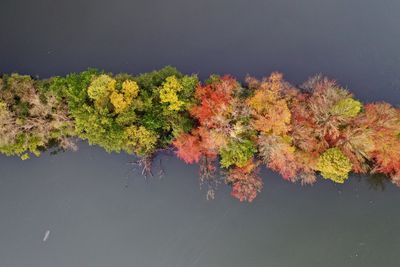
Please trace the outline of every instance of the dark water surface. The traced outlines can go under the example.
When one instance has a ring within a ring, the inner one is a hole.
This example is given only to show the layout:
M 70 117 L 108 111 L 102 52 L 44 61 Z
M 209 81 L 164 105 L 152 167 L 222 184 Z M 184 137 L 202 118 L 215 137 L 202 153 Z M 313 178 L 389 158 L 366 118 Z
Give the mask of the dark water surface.
M 400 201 L 400 190 L 389 184 L 384 192 L 372 190 L 364 178 L 352 177 L 349 183 L 339 186 L 327 181 L 322 181 L 311 187 L 304 187 L 286 182 L 273 173 L 264 171 L 265 189 L 252 204 L 241 203 L 231 198 L 226 190 L 219 191 L 215 201 L 206 201 L 204 193 L 199 190 L 197 179 L 198 169 L 194 166 L 189 167 L 173 157 L 163 156 L 162 161 L 166 174 L 162 179 L 153 178 L 146 181 L 140 176 L 129 175 L 131 166 L 126 163 L 133 159 L 125 154 L 108 154 L 101 149 L 82 144 L 78 153 L 69 152 L 23 162 L 14 158 L 0 157 L 2 172 L 0 182 L 0 256 L 1 266 L 161 266 L 379 266 L 398 266 L 400 237 L 399 233 L 400 217 L 398 205 Z M 46 231 L 50 231 L 47 241 L 43 242 Z
M 374 189 L 367 177 L 354 177 L 345 185 L 336 185 L 324 180 L 309 188 L 286 182 L 270 171 L 263 171 L 265 189 L 252 204 L 242 204 L 231 198 L 226 188 L 219 191 L 215 201 L 206 201 L 204 193 L 199 190 L 197 166 L 188 166 L 169 156 L 161 156 L 166 173 L 162 179 L 154 178 L 146 180 L 132 171 L 128 162 L 134 159 L 124 154 L 108 154 L 101 149 L 81 143 L 79 152 L 67 152 L 51 156 L 47 153 L 41 157 L 26 161 L 0 156 L 0 267 L 129 266 L 198 267 L 237 266 L 328 267 L 333 266 L 400 267 L 400 190 L 386 182 L 384 191 Z M 395 105 L 400 104 L 400 1 L 396 0 L 278 0 L 232 1 L 209 0 L 195 1 L 173 0 L 108 1 L 102 0 L 79 1 L 41 0 L 34 1 L 0 0 L 0 72 L 21 72 L 46 77 L 96 67 L 115 72 L 144 72 L 170 64 L 187 73 L 197 72 L 203 79 L 212 72 L 230 73 L 241 79 L 248 73 L 261 77 L 275 70 L 283 71 L 290 82 L 299 83 L 311 75 L 320 72 L 335 78 L 350 89 L 363 101 L 387 101 Z

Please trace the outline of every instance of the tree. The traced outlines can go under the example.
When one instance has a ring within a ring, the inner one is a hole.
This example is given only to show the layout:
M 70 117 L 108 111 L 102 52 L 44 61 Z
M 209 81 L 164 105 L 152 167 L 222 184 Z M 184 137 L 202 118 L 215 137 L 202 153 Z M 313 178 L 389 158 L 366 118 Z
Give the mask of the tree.
M 111 102 L 114 107 L 114 111 L 118 114 L 124 112 L 132 103 L 134 98 L 138 97 L 139 88 L 136 82 L 134 81 L 129 80 L 125 80 L 122 84 L 122 88 L 121 92 L 118 92 L 114 86 L 113 88 L 110 97 Z
M 179 81 L 175 76 L 169 76 L 163 84 L 160 90 L 160 97 L 161 103 L 168 103 L 168 110 L 174 111 L 178 111 L 181 110 L 182 106 L 185 105 L 183 101 L 179 100 L 178 95 L 178 94 L 183 88 L 182 84 Z
M 0 85 L 0 152 L 9 155 L 15 155 L 20 156 L 23 160 L 29 158 L 31 153 L 39 157 L 41 151 L 52 143 L 56 143 L 63 148 L 76 148 L 68 138 L 73 134 L 73 123 L 67 115 L 67 110 L 65 104 L 57 98 L 51 91 L 47 91 L 48 81 L 35 82 L 30 76 L 24 75 L 13 74 L 9 76 L 6 75 L 2 77 Z
M 209 127 L 218 127 L 220 123 L 224 123 L 223 118 L 231 112 L 229 109 L 235 95 L 240 88 L 239 84 L 236 80 L 229 76 L 224 76 L 220 78 L 214 78 L 210 84 L 203 85 L 196 88 L 195 97 L 199 104 L 194 106 L 190 111 L 192 116 L 196 118 L 201 125 Z
M 99 76 L 94 78 L 87 89 L 87 91 L 89 98 L 93 100 L 96 108 L 101 109 L 105 107 L 110 100 L 110 95 L 115 91 L 116 81 L 116 80 L 105 74 L 103 74 Z
M 291 145 L 291 140 L 287 136 L 283 137 L 275 135 L 260 135 L 258 142 L 259 143 L 258 150 L 261 157 L 266 165 L 273 170 L 278 172 L 282 175 L 284 179 L 294 181 L 298 173 L 299 169 L 299 165 L 296 158 L 295 153 L 295 147 Z
M 317 170 L 321 172 L 322 176 L 326 179 L 330 179 L 337 183 L 343 183 L 348 177 L 348 173 L 352 170 L 352 165 L 350 161 L 343 153 L 339 148 L 330 148 L 323 153 L 320 157 L 317 164 Z
M 260 82 L 251 77 L 246 78 L 250 88 L 255 89 L 254 95 L 247 100 L 252 112 L 253 119 L 252 123 L 255 129 L 263 133 L 269 134 L 284 135 L 287 133 L 290 127 L 291 114 L 286 100 L 283 96 L 283 90 L 290 86 L 282 80 L 282 74 L 274 72 L 267 78 L 264 79 Z
M 335 104 L 334 104 L 330 110 L 330 113 L 333 115 L 340 116 L 346 118 L 352 118 L 357 116 L 361 110 L 362 108 L 362 104 L 358 101 L 353 99 L 353 98 L 347 97 L 349 98 L 344 98 L 340 100 Z
M 392 180 L 395 184 L 399 182 L 398 178 L 400 173 L 400 110 L 393 107 L 386 103 L 375 103 L 365 105 L 365 111 L 355 122 L 356 126 L 358 127 L 367 134 L 372 145 L 368 147 L 369 149 L 365 151 L 367 158 L 373 160 L 375 164 L 372 169 L 373 172 L 378 172 L 383 173 L 392 177 Z
M 157 134 L 153 131 L 149 130 L 142 126 L 137 127 L 133 125 L 125 128 L 124 133 L 125 134 L 124 138 L 125 150 L 129 153 L 134 153 L 140 156 L 145 156 L 153 154 L 156 148 L 158 138 L 159 138 Z
M 189 164 L 196 163 L 198 163 L 203 153 L 202 152 L 201 148 L 200 141 L 197 136 L 193 136 L 192 134 L 184 133 L 183 133 L 177 137 L 173 142 L 173 145 L 177 148 L 177 152 L 176 153 L 178 157 L 184 161 Z
M 283 74 L 274 71 L 270 76 L 265 78 L 260 81 L 254 78 L 249 77 L 246 79 L 250 89 L 254 90 L 254 94 L 248 98 L 247 102 L 251 111 L 251 124 L 259 133 L 257 142 L 259 155 L 267 166 L 273 170 L 279 172 L 285 179 L 294 181 L 297 175 L 298 169 L 295 156 L 295 148 L 292 144 L 292 140 L 288 134 L 291 128 L 291 113 L 288 104 L 287 93 L 294 90 L 293 86 L 283 80 Z
M 257 151 L 252 141 L 248 140 L 239 141 L 235 141 L 231 140 L 225 147 L 220 148 L 221 161 L 220 162 L 222 167 L 227 168 L 233 166 L 241 167 L 245 166 Z

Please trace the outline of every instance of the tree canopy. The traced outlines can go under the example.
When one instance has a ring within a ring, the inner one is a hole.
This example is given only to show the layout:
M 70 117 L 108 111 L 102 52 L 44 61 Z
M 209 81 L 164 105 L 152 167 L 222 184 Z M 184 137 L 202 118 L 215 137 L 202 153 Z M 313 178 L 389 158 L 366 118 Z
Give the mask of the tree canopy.
M 264 182 L 258 174 L 259 167 L 263 165 L 280 174 L 286 180 L 303 184 L 311 184 L 317 181 L 318 175 L 337 183 L 344 183 L 351 173 L 381 173 L 389 176 L 392 182 L 400 186 L 400 108 L 383 102 L 364 104 L 359 101 L 347 90 L 331 79 L 320 75 L 312 77 L 297 87 L 285 81 L 281 73 L 275 72 L 261 79 L 248 76 L 243 84 L 230 75 L 212 75 L 204 82 L 200 82 L 196 74 L 184 75 L 175 68 L 168 66 L 161 69 L 135 76 L 127 73 L 115 74 L 95 69 L 43 79 L 17 74 L 3 74 L 0 78 L 0 153 L 27 159 L 33 155 L 39 156 L 41 151 L 54 146 L 64 149 L 76 149 L 74 139 L 79 138 L 87 141 L 92 145 L 99 145 L 109 152 L 124 152 L 149 159 L 159 150 L 173 148 L 180 159 L 189 164 L 200 163 L 200 181 L 215 185 L 219 184 L 220 176 L 215 173 L 220 165 L 224 182 L 232 187 L 231 195 L 241 201 L 253 201 L 262 188 Z

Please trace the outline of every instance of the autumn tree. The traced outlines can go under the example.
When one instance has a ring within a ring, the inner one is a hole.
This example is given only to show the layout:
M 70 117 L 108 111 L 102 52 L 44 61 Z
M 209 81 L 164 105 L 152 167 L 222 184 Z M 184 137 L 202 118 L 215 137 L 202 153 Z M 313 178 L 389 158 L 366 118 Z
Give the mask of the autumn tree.
M 36 81 L 29 76 L 25 75 L 12 74 L 11 76 L 4 75 L 1 80 L 0 87 L 0 152 L 9 155 L 15 155 L 20 156 L 23 160 L 29 158 L 31 153 L 39 157 L 41 151 L 52 143 L 58 143 L 59 146 L 66 149 L 69 148 L 75 149 L 75 145 L 71 142 L 70 138 L 74 133 L 72 121 L 67 115 L 68 112 L 65 104 L 56 97 L 48 88 L 49 81 Z
M 213 76 L 203 85 L 197 86 L 195 94 L 195 100 L 197 104 L 192 107 L 190 113 L 198 120 L 198 127 L 194 128 L 190 134 L 182 134 L 175 139 L 174 144 L 177 149 L 177 155 L 187 163 L 199 162 L 208 166 L 201 166 L 201 169 L 207 173 L 201 173 L 201 177 L 209 177 L 208 172 L 215 169 L 209 165 L 219 154 L 221 167 L 225 168 L 231 175 L 226 175 L 226 182 L 234 187 L 231 189 L 244 194 L 238 193 L 233 195 L 244 200 L 251 201 L 262 186 L 262 184 L 251 171 L 240 181 L 236 181 L 239 174 L 235 169 L 245 167 L 253 158 L 256 152 L 256 134 L 249 122 L 250 111 L 245 102 L 245 89 L 236 80 L 229 76 Z
M 386 103 L 374 103 L 372 104 L 368 104 L 364 107 L 365 111 L 355 120 L 353 132 L 357 133 L 363 138 L 351 136 L 348 136 L 347 141 L 352 144 L 356 142 L 356 146 L 353 146 L 350 150 L 357 158 L 361 158 L 365 164 L 372 161 L 373 165 L 369 168 L 373 172 L 383 173 L 390 176 L 393 182 L 400 185 L 399 179 L 400 169 L 400 109 L 392 107 L 392 106 Z
M 318 171 L 320 171 L 323 177 L 327 179 L 331 179 L 333 181 L 337 183 L 343 183 L 348 177 L 348 173 L 352 170 L 352 165 L 350 161 L 343 153 L 339 148 L 331 148 L 322 153 L 318 160 L 316 167 Z
M 253 95 L 247 101 L 251 109 L 252 119 L 252 124 L 255 129 L 265 134 L 271 134 L 281 136 L 286 135 L 290 128 L 291 113 L 288 106 L 287 101 L 284 97 L 285 91 L 290 85 L 283 80 L 282 74 L 278 73 L 272 73 L 269 77 L 262 80 L 263 81 L 258 81 L 253 78 L 249 77 L 247 79 L 250 89 L 255 90 Z
M 293 181 L 298 180 L 299 164 L 296 158 L 296 149 L 293 143 L 290 135 L 291 127 L 291 112 L 289 108 L 289 101 L 291 101 L 292 95 L 297 93 L 297 89 L 285 81 L 281 73 L 276 72 L 260 81 L 251 77 L 247 77 L 247 82 L 253 93 L 246 101 L 249 106 L 251 111 L 251 125 L 259 132 L 258 137 L 258 151 L 259 155 L 267 166 L 273 170 L 279 172 L 285 179 Z M 308 178 L 307 183 L 311 182 Z

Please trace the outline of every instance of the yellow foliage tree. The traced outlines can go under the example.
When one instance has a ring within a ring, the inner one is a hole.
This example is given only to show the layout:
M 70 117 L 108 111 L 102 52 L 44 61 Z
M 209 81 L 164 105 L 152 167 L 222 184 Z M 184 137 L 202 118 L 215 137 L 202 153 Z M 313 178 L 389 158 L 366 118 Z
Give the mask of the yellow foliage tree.
M 160 90 L 160 97 L 161 103 L 167 103 L 169 104 L 168 109 L 172 111 L 177 111 L 181 110 L 182 106 L 185 105 L 183 101 L 179 100 L 177 93 L 181 91 L 183 88 L 182 84 L 180 82 L 177 77 L 173 75 L 166 78 L 166 80 L 162 85 L 161 89 Z
M 139 87 L 137 83 L 135 81 L 127 80 L 122 83 L 122 93 L 118 92 L 114 87 L 114 89 L 110 96 L 110 100 L 114 107 L 115 113 L 120 113 L 126 110 L 132 103 L 133 98 L 137 97 L 139 91 Z
M 139 88 L 138 84 L 134 81 L 130 80 L 125 80 L 122 84 L 122 90 L 126 98 L 133 98 L 137 97 L 139 92 Z
M 283 83 L 282 74 L 278 73 L 272 73 L 270 77 L 260 82 L 249 79 L 249 83 L 255 85 L 256 89 L 255 93 L 247 102 L 252 109 L 253 121 L 253 125 L 255 129 L 264 133 L 271 134 L 282 135 L 286 134 L 289 129 L 289 126 L 291 118 L 291 114 L 286 101 L 281 95 L 281 91 L 283 87 Z
M 127 149 L 127 153 L 135 153 L 140 156 L 147 155 L 151 154 L 155 150 L 158 138 L 158 135 L 153 131 L 147 129 L 143 126 L 133 126 L 135 125 L 125 128 L 125 142 Z
M 319 158 L 316 166 L 317 170 L 321 172 L 322 176 L 326 179 L 330 179 L 337 183 L 343 183 L 348 177 L 348 173 L 352 170 L 352 165 L 350 161 L 343 153 L 339 148 L 330 148 L 323 153 Z
M 116 80 L 109 76 L 105 74 L 102 74 L 94 79 L 91 83 L 87 91 L 90 98 L 94 101 L 95 105 L 97 108 L 101 108 L 105 107 L 109 100 L 109 98 L 113 91 L 115 91 Z
M 110 96 L 110 100 L 112 104 L 114 107 L 115 113 L 120 113 L 124 111 L 128 106 L 128 102 L 124 99 L 124 95 L 116 91 L 113 91 Z

